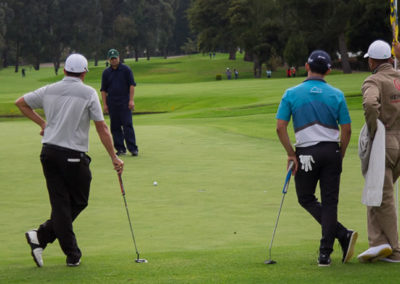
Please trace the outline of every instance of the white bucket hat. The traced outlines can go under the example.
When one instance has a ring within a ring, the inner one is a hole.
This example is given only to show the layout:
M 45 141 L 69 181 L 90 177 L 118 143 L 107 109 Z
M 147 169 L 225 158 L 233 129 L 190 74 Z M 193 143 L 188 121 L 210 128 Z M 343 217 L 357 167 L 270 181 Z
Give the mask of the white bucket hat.
M 387 59 L 391 57 L 391 49 L 390 45 L 386 42 L 382 40 L 376 40 L 369 46 L 368 51 L 364 56 L 364 58 L 369 57 L 373 59 Z
M 64 69 L 69 72 L 76 73 L 80 73 L 87 72 L 89 71 L 88 66 L 88 62 L 87 60 L 83 55 L 79 54 L 72 54 L 70 55 L 69 55 L 65 62 L 65 64 Z

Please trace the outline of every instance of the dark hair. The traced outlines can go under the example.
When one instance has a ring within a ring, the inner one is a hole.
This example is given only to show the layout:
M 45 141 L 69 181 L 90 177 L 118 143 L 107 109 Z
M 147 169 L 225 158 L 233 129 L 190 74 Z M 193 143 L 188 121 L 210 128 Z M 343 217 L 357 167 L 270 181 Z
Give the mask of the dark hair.
M 310 68 L 311 72 L 323 75 L 327 74 L 325 73 L 330 69 L 326 66 L 324 66 L 320 64 L 317 64 L 309 63 Z
M 379 65 L 384 63 L 388 63 L 390 59 L 391 58 L 383 59 L 378 59 L 370 58 L 372 59 Z
M 86 72 L 77 73 L 66 71 L 67 76 L 76 77 L 80 77 L 81 75 L 82 74 Z

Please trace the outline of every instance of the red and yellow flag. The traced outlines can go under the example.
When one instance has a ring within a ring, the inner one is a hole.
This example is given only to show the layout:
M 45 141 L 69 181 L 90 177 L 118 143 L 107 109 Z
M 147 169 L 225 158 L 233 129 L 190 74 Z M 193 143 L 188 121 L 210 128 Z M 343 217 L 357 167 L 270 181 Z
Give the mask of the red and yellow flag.
M 399 32 L 398 24 L 397 5 L 397 0 L 390 0 L 390 22 L 392 27 L 393 39 L 393 43 L 397 43 L 398 41 L 398 30 Z M 394 51 L 392 47 L 392 54 L 394 57 Z

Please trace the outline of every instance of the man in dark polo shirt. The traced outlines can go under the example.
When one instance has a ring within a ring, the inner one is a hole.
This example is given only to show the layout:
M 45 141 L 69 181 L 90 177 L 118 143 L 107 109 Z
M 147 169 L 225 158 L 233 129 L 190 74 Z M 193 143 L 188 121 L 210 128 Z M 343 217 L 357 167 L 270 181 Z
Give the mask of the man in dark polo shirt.
M 133 74 L 130 68 L 120 62 L 119 54 L 116 49 L 110 49 L 108 52 L 108 59 L 111 66 L 104 70 L 102 76 L 101 92 L 103 104 L 103 109 L 105 113 L 109 113 L 110 117 L 111 131 L 113 137 L 114 145 L 118 156 L 125 155 L 127 148 L 133 156 L 138 156 L 138 148 L 136 144 L 136 140 L 132 120 L 132 112 L 135 106 L 134 101 L 134 88 L 136 84 L 134 80 Z M 124 141 L 125 139 L 126 147 Z

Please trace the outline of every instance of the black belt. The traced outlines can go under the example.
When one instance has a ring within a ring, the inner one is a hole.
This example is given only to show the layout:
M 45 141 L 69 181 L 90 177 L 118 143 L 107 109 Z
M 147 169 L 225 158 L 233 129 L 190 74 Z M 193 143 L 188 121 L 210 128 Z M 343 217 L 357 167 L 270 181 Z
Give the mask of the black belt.
M 43 143 L 43 148 L 52 149 L 65 152 L 79 154 L 85 154 L 84 152 L 78 151 L 63 147 L 51 144 Z

